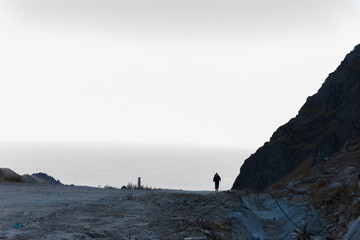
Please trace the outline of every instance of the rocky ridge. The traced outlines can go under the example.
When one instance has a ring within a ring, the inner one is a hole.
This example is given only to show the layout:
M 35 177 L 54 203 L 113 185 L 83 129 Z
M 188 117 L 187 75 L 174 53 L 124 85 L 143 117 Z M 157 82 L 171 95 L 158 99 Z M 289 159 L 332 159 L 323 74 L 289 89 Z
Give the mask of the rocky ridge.
M 334 72 L 330 74 L 317 93 L 309 98 L 300 110 L 297 116 L 276 130 L 269 142 L 267 142 L 245 161 L 241 168 L 240 172 L 233 185 L 232 189 L 241 189 L 246 188 L 255 191 L 261 191 L 285 176 L 291 174 L 290 178 L 305 169 L 309 169 L 342 150 L 348 143 L 360 137 L 360 45 L 357 45 L 345 58 Z
M 20 175 L 8 168 L 0 168 L 0 182 L 23 182 L 24 180 Z
M 12 170 L 8 168 L 0 168 L 0 182 L 20 182 L 29 183 L 50 184 L 61 184 L 60 180 L 56 180 L 51 176 L 50 176 L 45 173 L 36 173 L 29 175 L 30 174 L 20 175 L 18 174 Z

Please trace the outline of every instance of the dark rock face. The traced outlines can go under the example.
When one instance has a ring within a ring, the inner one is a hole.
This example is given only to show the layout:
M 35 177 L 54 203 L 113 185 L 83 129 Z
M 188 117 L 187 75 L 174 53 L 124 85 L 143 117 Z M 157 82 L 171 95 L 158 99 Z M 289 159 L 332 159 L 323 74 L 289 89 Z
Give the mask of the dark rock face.
M 36 174 L 28 175 L 28 174 L 21 176 L 28 182 L 34 183 L 49 184 L 60 184 L 62 183 L 58 180 L 55 180 L 53 177 L 48 175 L 44 173 L 34 173 Z
M 240 172 L 233 185 L 232 189 L 236 189 L 247 188 L 254 191 L 261 191 L 288 174 L 299 168 L 304 168 L 312 166 L 322 161 L 328 157 L 342 149 L 346 144 L 360 137 L 360 45 L 357 45 L 352 52 L 347 55 L 338 68 L 334 72 L 330 74 L 316 94 L 308 98 L 296 117 L 292 119 L 287 123 L 276 130 L 269 142 L 266 143 L 247 159 L 241 168 Z

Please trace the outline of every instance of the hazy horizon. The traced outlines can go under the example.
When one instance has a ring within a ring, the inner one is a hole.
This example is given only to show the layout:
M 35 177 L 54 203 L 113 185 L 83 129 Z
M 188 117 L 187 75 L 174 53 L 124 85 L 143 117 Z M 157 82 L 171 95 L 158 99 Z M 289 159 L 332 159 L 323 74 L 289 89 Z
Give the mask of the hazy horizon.
M 120 188 L 130 182 L 136 184 L 138 176 L 142 178 L 142 184 L 157 188 L 192 190 L 214 190 L 212 179 L 213 175 L 218 172 L 222 178 L 220 190 L 229 190 L 238 173 L 243 160 L 251 154 L 251 150 L 224 148 L 215 148 L 163 145 L 155 144 L 151 145 L 131 144 L 100 144 L 78 143 L 5 143 L 1 142 L 0 150 L 1 167 L 9 168 L 21 175 L 44 172 L 65 184 L 71 184 L 98 187 L 110 186 Z

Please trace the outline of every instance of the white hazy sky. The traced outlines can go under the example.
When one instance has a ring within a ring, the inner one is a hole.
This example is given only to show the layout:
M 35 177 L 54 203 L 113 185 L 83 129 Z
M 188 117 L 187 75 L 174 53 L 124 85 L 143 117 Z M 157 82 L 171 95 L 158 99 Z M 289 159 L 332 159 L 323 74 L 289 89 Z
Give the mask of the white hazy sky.
M 346 54 L 360 42 L 360 5 L 358 0 L 205 0 L 0 0 L 0 141 L 81 142 L 145 143 L 220 146 L 251 148 L 260 147 L 278 127 L 296 115 L 308 96 L 315 94 L 330 72 L 334 71 Z

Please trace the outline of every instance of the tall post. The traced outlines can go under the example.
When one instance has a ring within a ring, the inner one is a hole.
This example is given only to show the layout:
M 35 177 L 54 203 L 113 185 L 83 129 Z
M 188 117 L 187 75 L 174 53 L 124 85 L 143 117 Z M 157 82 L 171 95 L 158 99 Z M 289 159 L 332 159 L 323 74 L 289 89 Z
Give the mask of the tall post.
M 138 177 L 138 189 L 142 188 L 141 187 L 141 177 Z

